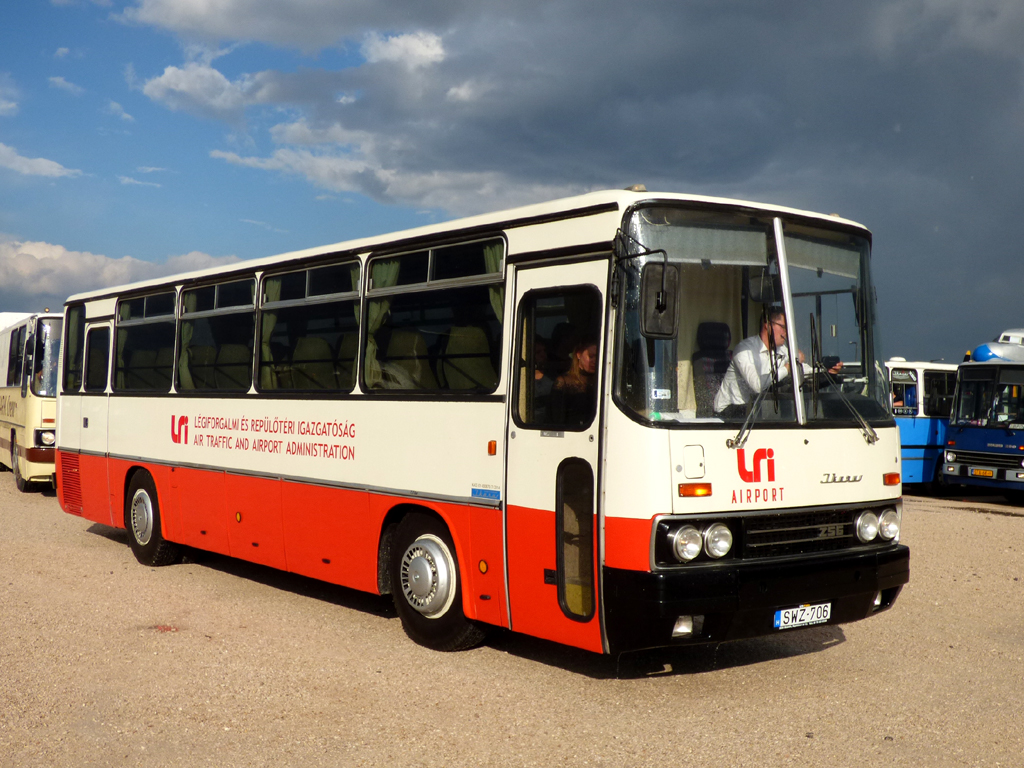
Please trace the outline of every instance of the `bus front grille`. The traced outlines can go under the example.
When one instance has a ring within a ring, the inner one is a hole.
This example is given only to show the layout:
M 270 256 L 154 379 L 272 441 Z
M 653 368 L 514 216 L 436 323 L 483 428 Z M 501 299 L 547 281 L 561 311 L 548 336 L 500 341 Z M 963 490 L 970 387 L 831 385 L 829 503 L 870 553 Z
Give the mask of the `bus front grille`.
M 854 519 L 856 512 L 851 510 L 824 510 L 811 512 L 752 516 L 743 519 L 742 558 L 764 558 L 808 554 L 839 550 L 862 545 L 855 536 Z
M 1021 469 L 1024 464 L 1024 450 L 1016 454 L 1001 454 L 984 452 L 953 450 L 956 456 L 955 463 L 967 465 L 974 465 L 1010 469 Z

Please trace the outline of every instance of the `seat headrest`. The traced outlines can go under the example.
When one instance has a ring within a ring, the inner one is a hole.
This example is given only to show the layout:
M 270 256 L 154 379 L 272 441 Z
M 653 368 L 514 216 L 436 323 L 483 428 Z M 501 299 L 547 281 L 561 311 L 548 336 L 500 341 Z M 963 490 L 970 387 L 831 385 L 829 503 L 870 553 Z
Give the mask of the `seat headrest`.
M 697 344 L 699 349 L 703 351 L 722 350 L 727 350 L 731 343 L 731 332 L 728 324 L 721 322 L 703 322 L 698 325 L 697 334 Z

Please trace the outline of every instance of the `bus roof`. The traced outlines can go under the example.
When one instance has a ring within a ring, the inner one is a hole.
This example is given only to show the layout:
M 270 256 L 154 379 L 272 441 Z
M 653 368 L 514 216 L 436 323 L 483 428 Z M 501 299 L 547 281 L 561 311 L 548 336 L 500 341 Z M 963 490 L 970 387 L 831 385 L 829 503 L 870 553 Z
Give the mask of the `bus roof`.
M 31 317 L 33 313 L 13 312 L 0 312 L 0 331 L 6 330 L 8 328 L 19 323 L 27 318 Z
M 954 371 L 958 369 L 960 363 L 949 363 L 938 361 L 909 361 L 901 357 L 892 357 L 884 363 L 887 368 L 899 367 L 900 368 L 911 368 L 929 370 L 937 370 Z
M 382 246 L 468 232 L 517 228 L 534 224 L 624 210 L 636 204 L 666 202 L 689 202 L 701 205 L 730 207 L 763 213 L 787 215 L 860 230 L 862 235 L 870 238 L 870 232 L 862 225 L 834 214 L 823 214 L 786 207 L 733 199 L 677 193 L 660 193 L 628 190 L 596 191 L 577 196 L 453 220 L 437 224 L 310 248 L 277 255 L 247 259 L 235 264 L 220 266 L 70 295 L 66 303 L 109 297 L 125 292 L 212 276 L 226 272 L 257 270 L 294 260 L 341 252 L 363 253 Z M 616 231 L 612 230 L 595 238 L 595 242 L 611 242 Z

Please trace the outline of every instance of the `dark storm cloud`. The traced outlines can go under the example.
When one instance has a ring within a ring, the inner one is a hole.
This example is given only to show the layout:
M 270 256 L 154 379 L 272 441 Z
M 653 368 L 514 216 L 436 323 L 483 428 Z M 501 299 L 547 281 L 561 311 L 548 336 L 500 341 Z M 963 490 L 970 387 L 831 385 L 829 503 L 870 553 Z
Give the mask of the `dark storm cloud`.
M 224 87 L 221 102 L 238 111 L 257 105 L 287 106 L 298 112 L 273 132 L 278 149 L 266 157 L 214 156 L 268 170 L 302 174 L 319 186 L 361 192 L 384 202 L 441 207 L 458 214 L 530 201 L 552 194 L 642 181 L 651 189 L 734 196 L 838 213 L 863 222 L 874 231 L 876 276 L 887 354 L 951 359 L 1009 326 L 1024 326 L 1014 295 L 1024 273 L 1015 228 L 1020 199 L 1024 6 L 1004 1 L 898 0 L 894 2 L 706 2 L 434 4 L 380 8 L 380 4 L 246 3 L 245 19 L 228 19 L 242 0 L 210 2 L 205 19 L 187 15 L 174 0 L 145 0 L 133 14 L 136 19 L 222 39 L 253 39 L 308 48 L 344 40 L 363 49 L 367 63 L 340 71 L 264 72 Z M 377 43 L 405 35 L 381 56 L 365 42 L 380 29 Z M 183 90 L 203 104 L 208 93 Z

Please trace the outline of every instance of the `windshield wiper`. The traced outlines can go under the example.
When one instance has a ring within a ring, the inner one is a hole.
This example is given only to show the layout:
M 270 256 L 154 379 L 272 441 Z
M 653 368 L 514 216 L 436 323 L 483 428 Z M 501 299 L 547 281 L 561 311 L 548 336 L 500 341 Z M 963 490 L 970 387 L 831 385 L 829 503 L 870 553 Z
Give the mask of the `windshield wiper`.
M 810 317 L 811 334 L 812 338 L 811 346 L 812 360 L 812 386 L 814 390 L 813 397 L 812 413 L 817 413 L 817 375 L 820 369 L 821 373 L 853 415 L 858 423 L 866 441 L 869 445 L 877 442 L 879 438 L 876 432 L 859 412 L 843 391 L 840 386 L 825 367 L 821 357 L 820 349 L 817 343 L 817 336 L 815 326 L 815 320 L 813 312 Z
M 755 415 L 759 410 L 761 404 L 769 390 L 774 388 L 773 384 L 764 387 L 758 394 L 749 413 L 739 431 L 735 437 L 727 439 L 726 444 L 728 448 L 741 448 L 745 443 L 753 426 L 755 419 Z M 774 377 L 778 375 L 773 365 L 773 381 L 776 386 L 778 382 Z

